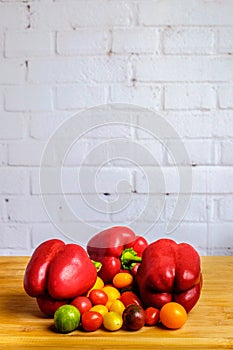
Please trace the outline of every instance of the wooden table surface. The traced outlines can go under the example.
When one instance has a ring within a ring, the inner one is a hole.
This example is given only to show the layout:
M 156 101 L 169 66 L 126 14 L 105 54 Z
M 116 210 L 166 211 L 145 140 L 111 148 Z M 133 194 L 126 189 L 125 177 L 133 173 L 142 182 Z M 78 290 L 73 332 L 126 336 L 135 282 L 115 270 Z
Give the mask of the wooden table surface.
M 24 271 L 29 258 L 25 257 L 0 257 L 0 349 L 39 349 L 44 348 L 49 349 L 53 348 L 60 349 L 90 349 L 94 350 L 115 349 L 173 349 L 233 349 L 233 256 L 231 257 L 202 257 L 202 264 L 203 277 L 204 281 L 201 298 L 196 306 L 189 314 L 188 321 L 180 330 L 168 330 L 157 327 L 144 327 L 136 332 L 122 330 L 115 332 L 109 332 L 101 329 L 92 333 L 87 333 L 77 330 L 69 334 L 58 334 L 53 331 L 53 319 L 45 318 L 38 309 L 35 299 L 25 295 L 22 284 Z

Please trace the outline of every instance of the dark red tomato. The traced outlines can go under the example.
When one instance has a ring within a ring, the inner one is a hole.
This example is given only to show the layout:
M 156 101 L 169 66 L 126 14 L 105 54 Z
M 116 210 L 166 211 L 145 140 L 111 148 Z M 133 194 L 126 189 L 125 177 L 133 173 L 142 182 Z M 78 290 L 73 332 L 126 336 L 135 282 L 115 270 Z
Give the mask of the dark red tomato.
M 83 313 L 81 317 L 82 326 L 84 330 L 90 332 L 95 331 L 100 328 L 103 322 L 103 318 L 101 314 L 99 312 L 93 311 L 87 311 Z
M 104 305 L 106 304 L 108 300 L 108 296 L 103 290 L 99 289 L 94 289 L 90 292 L 89 297 L 89 298 L 92 304 L 95 305 Z
M 160 311 L 157 309 L 153 307 L 148 307 L 145 311 L 145 323 L 147 326 L 151 326 L 156 325 L 159 321 Z
M 123 292 L 120 298 L 120 299 L 123 303 L 125 306 L 126 307 L 131 304 L 135 304 L 141 306 L 142 306 L 142 302 L 141 301 L 135 293 L 131 291 L 126 291 L 124 292 Z
M 76 297 L 76 298 L 72 300 L 71 305 L 75 306 L 75 308 L 76 306 L 82 315 L 85 311 L 91 310 L 90 309 L 92 306 L 92 304 L 90 300 L 90 299 L 84 296 L 80 296 Z

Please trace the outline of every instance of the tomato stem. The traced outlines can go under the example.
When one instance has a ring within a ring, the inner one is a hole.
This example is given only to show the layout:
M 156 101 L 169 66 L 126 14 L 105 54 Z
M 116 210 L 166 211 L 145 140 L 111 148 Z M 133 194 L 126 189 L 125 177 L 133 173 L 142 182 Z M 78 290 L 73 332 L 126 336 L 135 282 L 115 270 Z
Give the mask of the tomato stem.
M 102 263 L 100 262 L 96 262 L 98 261 L 91 260 L 94 265 L 96 268 L 97 272 L 101 269 L 102 265 Z
M 120 258 L 122 266 L 125 269 L 131 270 L 135 265 L 137 262 L 141 262 L 142 260 L 142 258 L 138 256 L 136 252 L 135 252 L 133 248 L 126 248 L 122 253 Z

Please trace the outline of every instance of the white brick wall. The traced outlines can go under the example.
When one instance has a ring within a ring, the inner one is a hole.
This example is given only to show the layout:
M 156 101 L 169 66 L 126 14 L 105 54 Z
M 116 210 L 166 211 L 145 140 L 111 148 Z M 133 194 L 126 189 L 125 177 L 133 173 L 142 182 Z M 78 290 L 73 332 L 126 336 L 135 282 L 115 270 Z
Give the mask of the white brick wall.
M 39 170 L 44 147 L 58 127 L 76 113 L 98 105 L 121 102 L 149 108 L 165 117 L 181 138 L 189 154 L 193 172 L 193 193 L 187 213 L 170 238 L 190 242 L 203 254 L 233 254 L 233 82 L 233 2 L 229 0 L 162 0 L 55 0 L 1 0 L 0 5 L 0 236 L 0 255 L 29 255 L 42 240 L 54 237 L 70 240 L 51 223 L 41 198 Z M 151 241 L 164 236 L 167 223 L 176 204 L 179 187 L 177 168 L 168 149 L 176 148 L 180 140 L 166 138 L 163 143 L 151 135 L 149 124 L 146 131 L 140 127 L 145 121 L 145 115 L 133 110 L 124 116 L 130 125 L 107 125 L 91 130 L 73 145 L 67 155 L 62 174 L 63 191 L 72 210 L 98 230 L 103 227 L 119 224 L 131 224 L 137 216 L 136 232 L 142 235 L 151 227 L 145 236 Z M 122 138 L 117 160 L 109 159 L 112 149 L 97 152 L 84 169 L 85 182 L 82 187 L 78 180 L 78 171 L 81 164 L 90 151 L 115 138 Z M 135 144 L 129 147 L 128 141 L 137 142 L 147 152 L 148 156 L 137 157 L 139 165 L 129 159 L 123 159 L 127 149 L 134 149 Z M 56 195 L 53 162 L 59 157 L 55 149 L 48 165 L 48 175 L 51 185 L 47 191 L 49 196 Z M 61 200 L 56 216 L 58 221 L 74 225 Z M 154 179 L 150 187 L 150 194 L 154 204 L 143 213 L 147 202 L 148 176 Z M 84 233 L 82 224 L 77 221 L 77 236 L 83 243 L 88 236 L 88 229 Z M 96 207 L 101 203 L 102 212 L 94 211 L 85 203 L 84 198 Z M 120 118 L 121 108 L 115 106 L 115 122 Z M 159 176 L 165 181 L 165 188 L 160 187 Z M 98 122 L 99 116 L 95 114 L 92 119 Z M 179 166 L 183 166 L 185 161 L 181 158 Z M 64 143 L 57 145 L 60 152 Z M 183 201 L 189 194 L 183 193 Z M 124 208 L 130 197 L 132 201 Z

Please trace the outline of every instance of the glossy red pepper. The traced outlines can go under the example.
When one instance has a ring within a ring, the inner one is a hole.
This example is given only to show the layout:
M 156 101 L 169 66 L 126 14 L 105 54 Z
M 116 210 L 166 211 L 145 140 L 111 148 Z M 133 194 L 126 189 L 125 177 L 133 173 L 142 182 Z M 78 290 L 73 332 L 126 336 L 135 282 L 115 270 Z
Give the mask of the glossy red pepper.
M 190 245 L 186 243 L 182 243 L 178 244 L 174 241 L 170 239 L 161 239 L 150 244 L 143 253 L 142 262 L 138 268 L 136 276 L 136 279 L 139 290 L 140 296 L 146 307 L 152 306 L 159 309 L 166 303 L 172 301 L 180 303 L 186 310 L 188 312 L 192 309 L 199 299 L 202 285 L 202 279 L 200 261 L 200 257 L 196 250 Z
M 44 304 L 45 306 L 42 310 L 46 309 L 46 304 L 48 305 L 48 311 L 53 308 L 54 304 L 58 301 L 70 299 L 86 293 L 95 283 L 97 276 L 97 271 L 95 266 L 83 248 L 76 244 L 66 244 L 62 241 L 57 239 L 53 239 L 44 242 L 37 247 L 32 256 L 27 266 L 24 277 L 24 289 L 31 297 L 37 297 L 38 306 Z M 49 314 L 52 312 L 46 312 Z
M 100 232 L 94 236 L 90 239 L 87 245 L 87 251 L 90 257 L 95 260 L 101 262 L 102 266 L 98 274 L 106 283 L 112 282 L 112 278 L 122 269 L 126 269 L 131 270 L 135 264 L 141 261 L 141 257 L 144 250 L 148 245 L 148 244 L 145 238 L 140 236 L 136 236 L 136 235 L 130 228 L 122 226 L 115 226 Z

